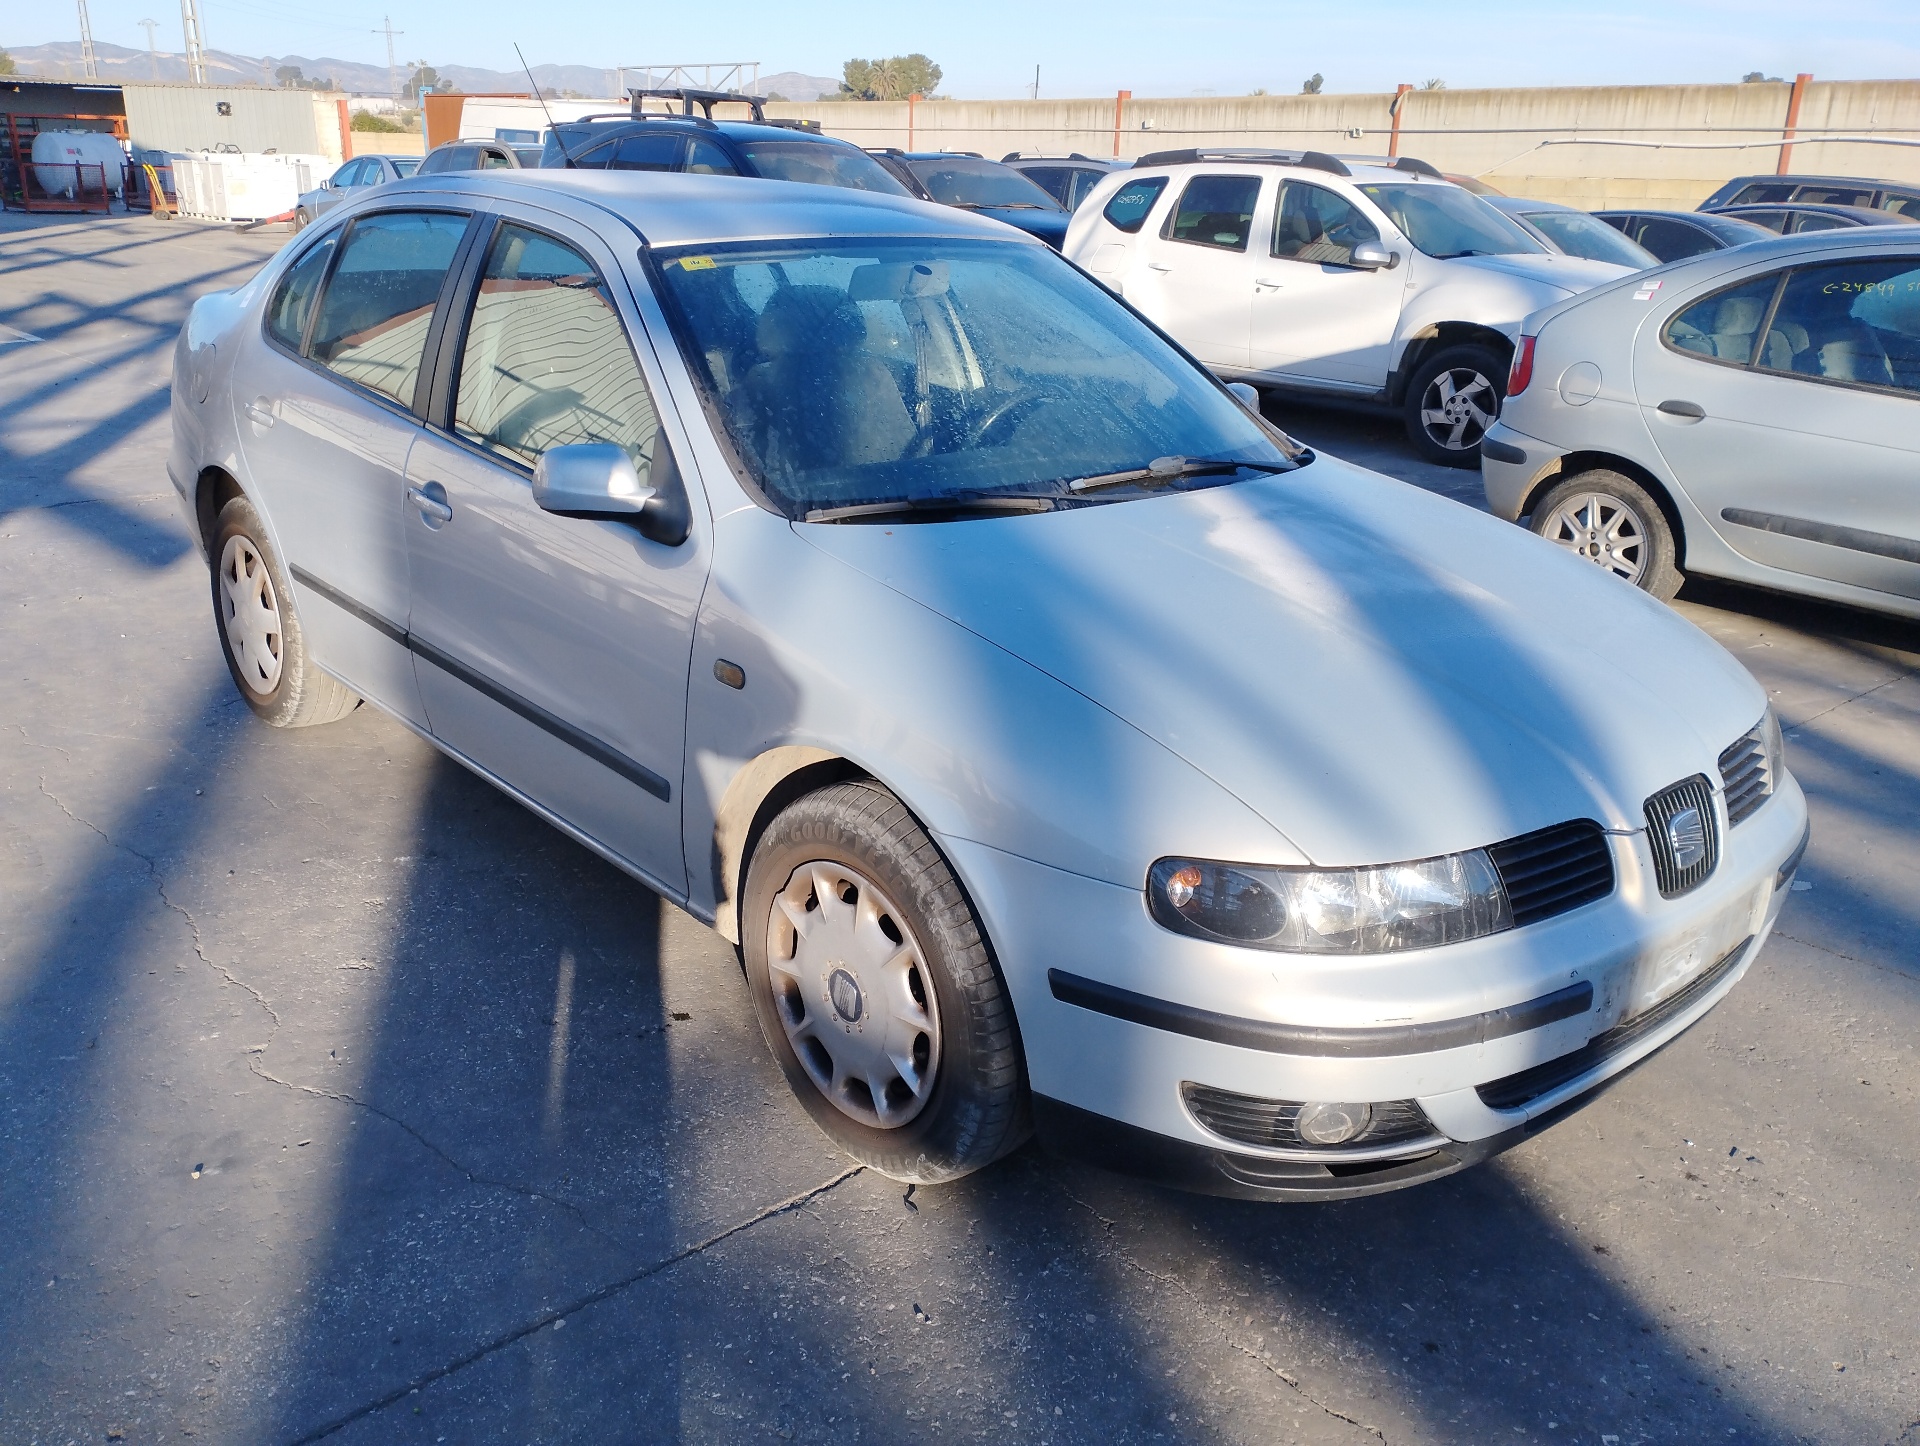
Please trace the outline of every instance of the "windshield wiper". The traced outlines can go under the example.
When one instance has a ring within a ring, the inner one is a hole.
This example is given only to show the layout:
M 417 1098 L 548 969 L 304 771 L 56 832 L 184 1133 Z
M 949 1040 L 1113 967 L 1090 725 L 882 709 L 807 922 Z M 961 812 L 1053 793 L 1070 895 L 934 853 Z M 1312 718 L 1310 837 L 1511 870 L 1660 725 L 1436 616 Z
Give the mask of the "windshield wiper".
M 1249 461 L 1164 456 L 1155 459 L 1146 467 L 1075 479 L 1068 483 L 1069 492 L 1080 493 L 1127 484 L 1161 485 L 1187 477 L 1234 471 L 1242 469 L 1274 474 L 1292 470 L 1292 466 Z
M 858 519 L 873 519 L 917 513 L 957 512 L 1034 513 L 1055 510 L 1058 498 L 1043 495 L 997 493 L 972 495 L 956 493 L 811 509 L 802 518 L 807 523 L 824 523 Z

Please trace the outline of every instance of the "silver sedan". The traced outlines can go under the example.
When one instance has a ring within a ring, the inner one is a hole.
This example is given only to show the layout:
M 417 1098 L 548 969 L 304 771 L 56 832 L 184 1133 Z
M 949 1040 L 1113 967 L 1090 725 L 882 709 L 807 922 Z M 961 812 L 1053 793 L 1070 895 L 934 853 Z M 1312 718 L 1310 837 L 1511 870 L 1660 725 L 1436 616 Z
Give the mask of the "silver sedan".
M 238 290 L 198 301 L 176 351 L 170 474 L 211 563 L 213 618 L 240 697 L 269 726 L 326 724 L 368 701 L 736 943 L 769 1049 L 814 1120 L 849 1154 L 902 1180 L 939 1181 L 985 1165 L 1027 1137 L 1197 1189 L 1273 1200 L 1366 1194 L 1449 1173 L 1517 1142 L 1686 1030 L 1732 989 L 1765 940 L 1805 841 L 1806 809 L 1760 687 L 1691 625 L 1552 547 L 1463 507 L 1302 449 L 1050 248 L 993 221 L 906 198 L 745 178 L 538 169 L 416 178 L 340 208 Z
M 295 230 L 302 229 L 339 204 L 372 187 L 411 177 L 421 165 L 421 158 L 412 156 L 366 155 L 350 159 L 319 186 L 299 197 L 294 219 Z
M 1663 598 L 1693 572 L 1920 617 L 1920 226 L 1887 226 L 1784 237 L 1699 256 L 1593 291 L 1527 319 L 1503 411 L 1483 447 L 1483 476 L 1491 509 Z

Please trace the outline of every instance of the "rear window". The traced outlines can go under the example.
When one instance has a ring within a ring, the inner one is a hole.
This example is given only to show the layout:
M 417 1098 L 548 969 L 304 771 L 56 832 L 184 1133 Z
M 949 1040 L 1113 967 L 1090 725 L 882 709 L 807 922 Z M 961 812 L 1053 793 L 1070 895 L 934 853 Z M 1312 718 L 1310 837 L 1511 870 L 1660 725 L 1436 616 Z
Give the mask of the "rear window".
M 1130 234 L 1138 232 L 1168 183 L 1167 177 L 1154 177 L 1129 181 L 1116 192 L 1103 210 L 1103 218 L 1117 229 Z

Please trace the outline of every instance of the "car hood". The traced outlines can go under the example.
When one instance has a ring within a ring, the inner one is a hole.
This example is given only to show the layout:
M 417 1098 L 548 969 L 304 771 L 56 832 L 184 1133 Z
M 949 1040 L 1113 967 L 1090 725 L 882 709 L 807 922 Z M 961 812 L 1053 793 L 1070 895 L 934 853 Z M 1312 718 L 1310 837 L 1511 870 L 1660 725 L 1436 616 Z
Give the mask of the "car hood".
M 1296 472 L 1260 481 L 1046 514 L 939 523 L 794 525 L 810 543 L 1043 670 L 1163 745 L 1251 807 L 1315 864 L 1360 865 L 1426 857 L 1481 846 L 1581 816 L 1622 831 L 1644 828 L 1643 801 L 1655 790 L 1699 772 L 1714 778 L 1718 753 L 1761 717 L 1765 694 L 1720 646 L 1659 603 L 1517 527 L 1324 456 Z
M 1514 254 L 1495 256 L 1474 256 L 1453 258 L 1453 264 L 1554 287 L 1569 295 L 1636 273 L 1629 267 L 1560 254 Z
M 1035 210 L 1016 207 L 992 207 L 978 209 L 975 214 L 987 216 L 1014 226 L 1047 242 L 1058 251 L 1063 245 L 1072 214 L 1062 211 Z

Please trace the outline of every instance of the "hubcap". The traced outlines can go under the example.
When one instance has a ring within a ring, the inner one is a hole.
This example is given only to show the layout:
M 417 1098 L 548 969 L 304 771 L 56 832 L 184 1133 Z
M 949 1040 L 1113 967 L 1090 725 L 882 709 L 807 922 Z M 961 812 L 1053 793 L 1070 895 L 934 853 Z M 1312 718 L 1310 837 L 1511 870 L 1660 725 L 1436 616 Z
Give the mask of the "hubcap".
M 814 860 L 797 868 L 774 900 L 768 923 L 769 981 L 780 1020 L 793 1049 L 816 1087 L 844 1114 L 869 1127 L 894 1128 L 908 1123 L 924 1109 L 938 1070 L 941 1038 L 937 1003 L 919 946 L 896 909 L 874 883 L 841 863 Z
M 228 539 L 220 559 L 219 584 L 222 618 L 229 649 L 237 670 L 251 692 L 262 695 L 273 693 L 282 671 L 283 634 L 281 617 L 270 574 L 256 546 L 242 534 Z
M 1499 398 L 1488 378 L 1473 368 L 1451 368 L 1438 374 L 1430 383 L 1422 400 L 1421 420 L 1428 436 L 1439 446 L 1451 451 L 1465 451 L 1477 446 L 1485 432 L 1498 417 Z
M 1636 513 L 1620 499 L 1601 493 L 1584 493 L 1568 498 L 1549 515 L 1541 536 L 1603 567 L 1629 583 L 1638 585 L 1645 572 L 1648 556 L 1646 527 Z

